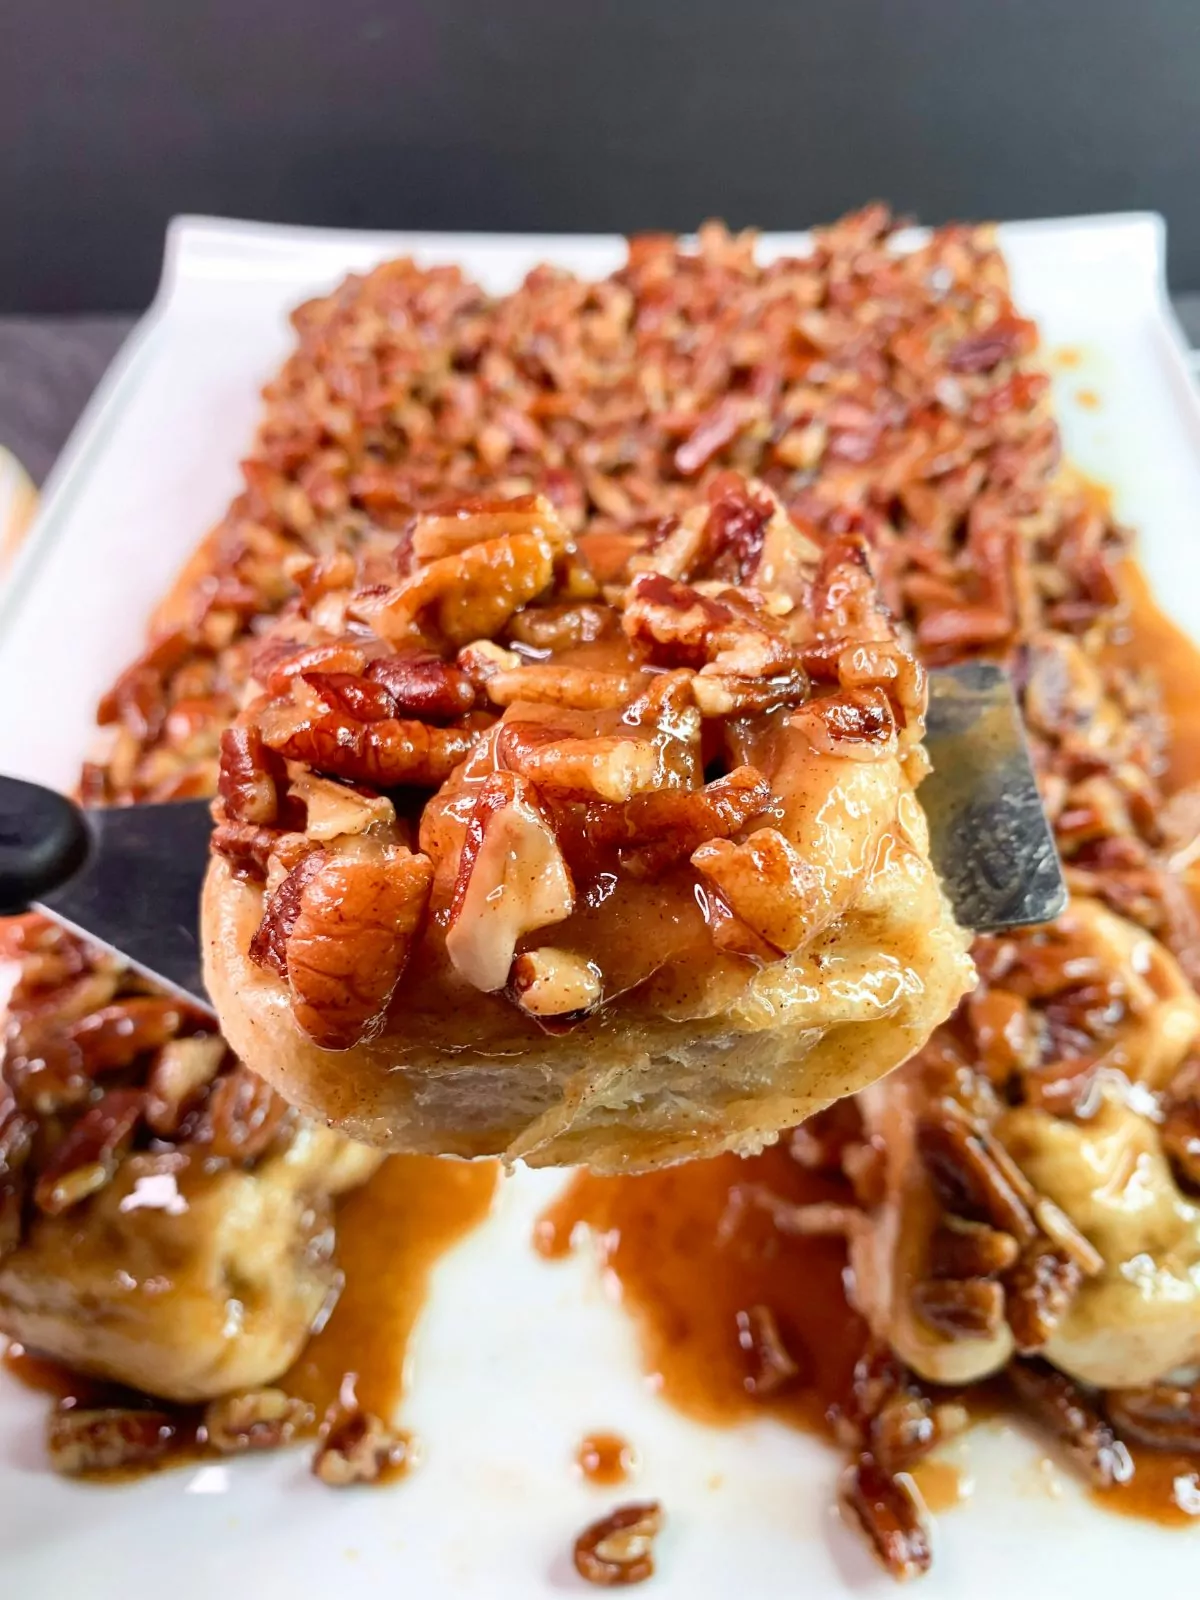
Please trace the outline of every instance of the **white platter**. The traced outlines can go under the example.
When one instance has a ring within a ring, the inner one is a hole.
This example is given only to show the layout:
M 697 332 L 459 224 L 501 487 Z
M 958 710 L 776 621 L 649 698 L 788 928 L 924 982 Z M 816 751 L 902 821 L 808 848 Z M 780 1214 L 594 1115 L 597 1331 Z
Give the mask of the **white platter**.
M 691 1600 L 895 1593 L 830 1509 L 838 1458 L 815 1441 L 770 1422 L 718 1431 L 685 1420 L 658 1399 L 642 1371 L 633 1331 L 586 1254 L 548 1267 L 528 1246 L 534 1217 L 563 1181 L 552 1174 L 520 1174 L 505 1185 L 491 1220 L 441 1261 L 415 1339 L 403 1419 L 423 1440 L 422 1468 L 390 1491 L 334 1494 L 312 1481 L 302 1453 L 175 1471 L 118 1489 L 78 1487 L 49 1474 L 40 1450 L 45 1401 L 0 1376 L 0 1594 L 19 1598 L 72 1593 L 98 1600 L 166 1587 L 174 1600 L 247 1595 L 305 1600 L 397 1594 L 495 1600 L 587 1592 L 568 1561 L 573 1534 L 624 1494 L 579 1484 L 568 1465 L 580 1437 L 599 1426 L 624 1433 L 645 1463 L 635 1494 L 661 1498 L 669 1517 L 649 1598 Z M 39 520 L 0 599 L 0 770 L 67 786 L 74 781 L 98 693 L 137 649 L 145 615 L 237 486 L 236 462 L 253 433 L 260 386 L 288 349 L 287 308 L 356 269 L 398 252 L 457 262 L 491 289 L 504 290 L 542 258 L 595 274 L 621 259 L 617 239 L 326 232 L 183 218 L 172 225 L 160 295 L 93 400 L 48 488 Z M 1163 285 L 1163 225 L 1150 215 L 1011 224 L 1001 231 L 1021 307 L 1040 321 L 1069 455 L 1115 490 L 1118 515 L 1141 529 L 1143 558 L 1164 607 L 1200 639 L 1200 411 Z M 1152 1581 L 1161 1592 L 1183 1592 L 1194 1576 L 1200 1538 L 1097 1513 L 1070 1480 L 1043 1470 L 1039 1448 L 1012 1428 L 978 1430 L 957 1451 L 976 1484 L 972 1500 L 937 1519 L 935 1567 L 920 1591 L 930 1600 L 1022 1596 L 1028 1600 Z M 802 249 L 802 234 L 766 237 L 763 251 Z M 1063 346 L 1079 353 L 1074 367 L 1052 359 Z

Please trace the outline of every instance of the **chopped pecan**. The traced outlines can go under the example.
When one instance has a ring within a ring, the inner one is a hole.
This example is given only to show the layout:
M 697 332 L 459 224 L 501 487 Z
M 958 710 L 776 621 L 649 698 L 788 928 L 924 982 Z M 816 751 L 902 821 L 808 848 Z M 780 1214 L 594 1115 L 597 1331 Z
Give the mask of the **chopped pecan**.
M 1066 1375 L 1038 1358 L 1012 1360 L 1006 1371 L 1014 1392 L 1033 1417 L 1063 1444 L 1071 1458 L 1095 1488 L 1105 1488 L 1126 1483 L 1133 1475 L 1134 1465 L 1127 1448 L 1087 1394 Z
M 1059 1257 L 1071 1264 L 1077 1273 L 1085 1277 L 1094 1277 L 1102 1271 L 1105 1264 L 1103 1256 L 1086 1238 L 1063 1210 L 1046 1196 L 1038 1195 L 1034 1207 L 1034 1217 L 1041 1231 L 1051 1243 Z
M 47 1429 L 47 1447 L 52 1468 L 61 1475 L 75 1476 L 147 1465 L 164 1457 L 176 1442 L 180 1432 L 176 1420 L 164 1411 L 111 1408 L 59 1408 L 50 1413 Z
M 574 885 L 556 838 L 526 781 L 503 771 L 490 776 L 480 788 L 467 825 L 452 897 L 446 937 L 446 951 L 457 972 L 485 993 L 503 988 L 508 979 L 517 940 L 526 934 L 564 920 L 574 907 Z
M 26 1180 L 26 1170 L 32 1148 L 36 1125 L 34 1119 L 21 1113 L 10 1100 L 5 1107 L 2 1084 L 0 1080 L 0 1260 L 17 1246 L 21 1240 Z
M 1004 1322 L 1005 1294 L 1002 1285 L 993 1279 L 970 1277 L 966 1278 L 931 1278 L 918 1283 L 913 1289 L 913 1306 L 916 1313 L 928 1326 L 954 1339 L 992 1339 Z
M 413 526 L 411 540 L 414 555 L 423 562 L 457 554 L 484 541 L 513 536 L 542 534 L 556 550 L 569 546 L 569 533 L 551 501 L 543 495 L 528 494 L 509 499 L 481 496 L 467 496 L 433 509 L 417 517 Z
M 942 1204 L 953 1213 L 989 1223 L 1013 1236 L 1022 1247 L 1031 1243 L 1038 1230 L 1032 1213 L 1037 1197 L 1027 1179 L 995 1137 L 952 1100 L 943 1099 L 932 1104 L 918 1122 L 917 1150 Z
M 990 371 L 1003 361 L 1010 360 L 1036 344 L 1036 325 L 1013 315 L 1002 315 L 983 331 L 962 338 L 947 353 L 945 359 L 947 367 L 954 372 L 971 374 Z
M 84 1070 L 93 1075 L 121 1070 L 129 1066 L 142 1054 L 160 1048 L 180 1030 L 187 1012 L 178 1002 L 155 996 L 126 998 L 89 1013 L 70 1025 L 67 1035 L 81 1053 Z
M 752 832 L 744 842 L 736 843 L 720 837 L 698 847 L 690 857 L 697 871 L 713 883 L 738 918 L 777 952 L 790 953 L 801 946 L 810 932 L 809 922 L 814 900 L 814 872 L 783 833 L 767 826 Z
M 862 1532 L 881 1563 L 892 1576 L 902 1580 L 916 1576 L 928 1570 L 932 1556 L 924 1509 L 909 1479 L 885 1471 L 870 1455 L 864 1453 L 843 1473 L 839 1485 L 839 1504 L 845 1516 Z
M 294 678 L 312 673 L 362 674 L 367 664 L 367 654 L 360 641 L 349 636 L 304 644 L 292 640 L 270 638 L 259 647 L 251 662 L 251 676 L 263 683 L 268 693 L 275 695 L 287 694 Z
M 360 834 L 373 827 L 390 825 L 395 822 L 395 807 L 386 796 L 361 791 L 347 784 L 319 777 L 309 772 L 301 772 L 290 784 L 289 794 L 304 805 L 306 819 L 304 837 L 319 844 L 326 844 L 338 838 Z
M 893 755 L 897 747 L 897 733 L 890 702 L 883 689 L 875 687 L 841 691 L 813 701 L 791 716 L 790 725 L 802 732 L 814 749 L 825 755 L 860 760 L 879 760 Z
M 1108 1390 L 1104 1396 L 1104 1408 L 1109 1418 L 1122 1434 L 1154 1449 L 1200 1453 L 1200 1385 L 1178 1385 L 1164 1382 L 1138 1388 Z
M 554 652 L 575 649 L 582 645 L 594 642 L 615 629 L 613 614 L 607 607 L 585 603 L 531 607 L 514 615 L 508 624 L 507 637 L 534 650 Z
M 686 477 L 695 475 L 721 450 L 737 438 L 740 433 L 762 414 L 762 406 L 748 395 L 730 394 L 724 396 L 711 408 L 697 419 L 687 438 L 676 448 L 673 464 L 680 475 Z
M 631 583 L 623 617 L 623 627 L 631 640 L 645 649 L 651 660 L 660 665 L 699 668 L 706 664 L 715 652 L 716 642 L 734 621 L 734 613 L 729 605 L 706 596 L 695 589 L 659 574 L 638 574 Z
M 573 1554 L 576 1571 L 588 1582 L 597 1586 L 628 1586 L 641 1583 L 654 1574 L 653 1543 L 665 1521 L 659 1502 L 653 1501 L 623 1505 L 587 1527 L 576 1539 Z
M 300 1432 L 311 1426 L 313 1419 L 312 1407 L 276 1388 L 263 1388 L 222 1396 L 210 1402 L 205 1409 L 203 1427 L 208 1444 L 222 1454 L 237 1454 L 278 1448 L 290 1442 Z
M 518 773 L 542 787 L 584 797 L 591 795 L 611 803 L 622 803 L 658 785 L 665 779 L 656 746 L 648 739 L 617 735 L 578 737 L 544 722 L 504 721 L 496 738 L 496 759 L 503 769 Z
M 1023 1355 L 1033 1353 L 1044 1346 L 1067 1311 L 1082 1281 L 1082 1273 L 1074 1262 L 1063 1258 L 1053 1250 L 1034 1246 L 1006 1276 L 1006 1314 L 1017 1351 Z
M 746 1358 L 746 1372 L 742 1382 L 747 1392 L 757 1397 L 766 1397 L 793 1383 L 801 1376 L 802 1368 L 783 1338 L 774 1313 L 768 1305 L 757 1304 L 737 1313 L 736 1320 L 738 1343 Z
M 477 640 L 461 648 L 456 656 L 457 667 L 468 679 L 476 690 L 485 690 L 490 680 L 499 674 L 514 672 L 522 666 L 524 657 L 489 640 Z
M 631 836 L 629 846 L 622 851 L 622 864 L 635 876 L 652 877 L 691 857 L 700 846 L 716 838 L 733 838 L 745 825 L 772 807 L 773 799 L 770 783 L 760 771 L 747 764 L 699 789 L 663 789 L 634 796 L 624 815 Z
M 1163 1148 L 1178 1179 L 1191 1190 L 1200 1190 L 1200 1086 L 1196 1081 L 1196 1075 L 1190 1062 L 1168 1090 L 1164 1103 L 1160 1135 Z
M 540 530 L 487 540 L 425 565 L 400 586 L 380 596 L 356 600 L 353 611 L 393 645 L 405 645 L 419 641 L 421 623 L 431 626 L 438 636 L 456 648 L 474 639 L 494 637 L 521 607 L 548 589 L 553 579 L 555 544 Z
M 33 1191 L 38 1206 L 47 1214 L 58 1215 L 109 1183 L 143 1115 L 147 1098 L 145 1090 L 130 1088 L 110 1089 L 76 1121 L 42 1166 Z
M 265 879 L 269 859 L 282 835 L 280 830 L 248 823 L 221 821 L 215 826 L 211 839 L 212 850 L 228 859 L 239 873 Z
M 972 1278 L 997 1276 L 1014 1265 L 1021 1253 L 1016 1240 L 1012 1235 L 980 1222 L 975 1222 L 950 1215 L 943 1215 L 932 1238 L 930 1246 L 930 1271 L 935 1278 Z
M 512 994 L 521 1008 L 535 1017 L 551 1017 L 559 1019 L 582 1016 L 599 1002 L 602 992 L 602 976 L 596 963 L 567 950 L 544 947 L 518 955 L 512 965 L 510 983 Z
M 322 1482 L 332 1487 L 347 1487 L 354 1484 L 374 1482 L 404 1471 L 411 1461 L 412 1445 L 408 1435 L 391 1427 L 375 1414 L 360 1407 L 354 1398 L 352 1387 L 343 1385 L 343 1395 L 328 1410 L 321 1426 L 319 1443 L 312 1460 L 312 1471 Z
M 217 1074 L 229 1048 L 221 1037 L 209 1034 L 171 1040 L 159 1050 L 147 1078 L 146 1122 L 153 1132 L 170 1140 L 179 1134 L 186 1115 L 198 1105 Z
M 499 670 L 486 680 L 486 693 L 494 705 L 505 707 L 516 702 L 547 704 L 582 710 L 623 708 L 636 693 L 638 679 L 630 673 L 606 672 L 565 666 L 530 664 L 515 670 Z
M 709 491 L 710 507 L 703 529 L 705 569 L 710 576 L 738 585 L 745 584 L 753 579 L 762 558 L 767 528 L 776 509 L 771 496 L 754 490 L 737 476 L 728 473 L 713 483 Z
M 262 1080 L 239 1064 L 234 1070 L 218 1078 L 209 1094 L 203 1127 L 195 1134 L 196 1142 L 206 1147 L 206 1153 L 218 1159 L 251 1163 L 266 1152 L 278 1137 L 290 1113 L 287 1103 Z

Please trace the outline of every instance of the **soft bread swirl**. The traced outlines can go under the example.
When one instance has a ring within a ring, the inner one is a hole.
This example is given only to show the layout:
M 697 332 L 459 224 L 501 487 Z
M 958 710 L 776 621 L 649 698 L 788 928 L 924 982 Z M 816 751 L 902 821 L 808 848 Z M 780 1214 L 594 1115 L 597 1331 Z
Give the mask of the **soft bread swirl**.
M 914 1052 L 967 988 L 973 970 L 928 860 L 924 820 L 912 788 L 922 769 L 923 679 L 877 604 L 863 546 L 846 538 L 821 551 L 798 533 L 761 488 L 730 481 L 604 590 L 544 500 L 478 505 L 418 521 L 400 586 L 312 570 L 298 606 L 263 649 L 254 697 L 226 744 L 215 854 L 204 896 L 207 981 L 227 1037 L 240 1056 L 293 1103 L 362 1140 L 387 1148 L 623 1169 L 759 1145 L 824 1105 L 873 1081 Z

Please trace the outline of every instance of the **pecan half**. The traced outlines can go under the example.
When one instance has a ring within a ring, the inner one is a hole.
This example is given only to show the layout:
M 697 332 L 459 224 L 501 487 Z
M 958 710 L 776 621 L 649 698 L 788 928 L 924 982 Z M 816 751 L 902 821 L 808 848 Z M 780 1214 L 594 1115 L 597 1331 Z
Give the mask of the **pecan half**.
M 279 784 L 286 774 L 282 760 L 264 744 L 260 729 L 251 723 L 241 723 L 223 731 L 220 741 L 220 771 L 218 790 L 227 817 L 244 823 L 263 826 L 277 822 L 279 805 Z
M 472 750 L 483 732 L 477 727 L 435 727 L 419 721 L 390 718 L 367 722 L 357 721 L 340 710 L 327 705 L 303 707 L 290 702 L 269 706 L 261 715 L 264 741 L 281 755 L 333 776 L 360 782 L 380 790 L 409 784 L 437 788 Z
M 434 870 L 428 857 L 394 846 L 385 846 L 361 859 L 324 856 L 304 878 L 295 901 L 295 915 L 284 937 L 284 957 L 297 1025 L 317 1044 L 326 1049 L 347 1049 L 379 1030 L 425 918 Z
M 475 703 L 475 687 L 467 673 L 427 651 L 411 650 L 374 659 L 367 668 L 366 676 L 386 689 L 399 712 L 408 717 L 423 717 L 441 721 L 450 721 L 470 711 Z

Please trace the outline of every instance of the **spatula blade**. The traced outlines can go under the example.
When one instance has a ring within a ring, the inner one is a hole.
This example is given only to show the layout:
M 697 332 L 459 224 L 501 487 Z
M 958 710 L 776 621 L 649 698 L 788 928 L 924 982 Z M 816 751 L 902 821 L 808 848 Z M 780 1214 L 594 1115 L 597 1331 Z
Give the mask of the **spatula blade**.
M 1048 923 L 1065 910 L 1067 891 L 1051 828 L 1042 808 L 1020 716 L 1007 675 L 993 663 L 972 662 L 931 672 L 926 747 L 934 768 L 918 791 L 930 825 L 932 859 L 960 924 L 976 933 Z
M 104 946 L 145 975 L 207 1010 L 212 1009 L 202 981 L 199 912 L 201 888 L 208 860 L 212 820 L 208 800 L 94 809 L 86 813 L 93 845 L 80 872 L 36 907 L 80 934 Z

